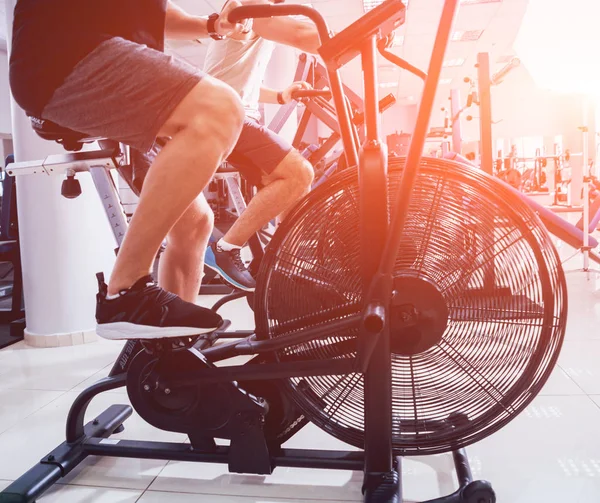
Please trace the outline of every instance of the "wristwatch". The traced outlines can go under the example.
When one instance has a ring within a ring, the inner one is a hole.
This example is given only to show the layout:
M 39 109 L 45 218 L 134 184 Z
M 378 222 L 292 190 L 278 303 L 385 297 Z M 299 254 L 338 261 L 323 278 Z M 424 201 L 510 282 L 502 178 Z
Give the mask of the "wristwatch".
M 281 91 L 277 93 L 277 100 L 280 105 L 285 105 L 286 103 L 283 96 L 283 91 L 282 93 Z
M 223 40 L 226 38 L 218 33 L 217 34 L 216 27 L 216 22 L 219 18 L 219 14 L 213 13 L 208 17 L 207 26 L 207 30 L 210 37 L 215 40 Z

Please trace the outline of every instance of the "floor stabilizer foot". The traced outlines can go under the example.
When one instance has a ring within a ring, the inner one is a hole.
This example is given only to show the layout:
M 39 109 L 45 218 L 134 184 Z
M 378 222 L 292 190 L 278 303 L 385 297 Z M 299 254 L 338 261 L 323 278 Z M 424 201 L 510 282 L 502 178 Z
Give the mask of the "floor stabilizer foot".
M 496 496 L 490 482 L 477 480 L 472 482 L 463 489 L 461 495 L 462 496 L 461 503 L 496 503 Z
M 364 503 L 401 503 L 400 498 L 400 474 L 396 471 L 392 471 L 387 473 L 367 473 L 365 479 L 365 483 L 363 487 Z
M 47 490 L 82 462 L 88 455 L 84 447 L 85 440 L 91 438 L 108 438 L 131 414 L 131 407 L 126 405 L 112 405 L 95 419 L 84 426 L 84 436 L 79 441 L 72 443 L 64 442 L 46 456 L 36 465 L 0 493 L 0 503 L 33 503 Z

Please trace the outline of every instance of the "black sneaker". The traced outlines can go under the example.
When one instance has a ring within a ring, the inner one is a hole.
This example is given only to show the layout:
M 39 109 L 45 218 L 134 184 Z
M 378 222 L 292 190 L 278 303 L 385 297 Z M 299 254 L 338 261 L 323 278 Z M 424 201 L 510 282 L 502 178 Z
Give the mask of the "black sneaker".
M 107 287 L 102 274 L 98 274 L 99 292 L 97 296 L 97 305 L 96 314 L 98 335 L 106 339 L 114 340 L 133 339 L 154 339 L 196 336 L 215 331 L 222 323 L 222 318 L 213 311 L 184 301 L 177 296 L 162 289 L 154 281 L 151 276 L 142 277 L 128 290 L 124 291 L 115 299 L 107 300 Z
M 218 248 L 216 242 L 213 242 L 207 249 L 205 257 L 205 265 L 219 274 L 223 280 L 235 288 L 244 291 L 253 292 L 256 286 L 256 282 L 244 264 L 241 258 L 239 249 L 235 249 L 230 251 L 225 251 Z

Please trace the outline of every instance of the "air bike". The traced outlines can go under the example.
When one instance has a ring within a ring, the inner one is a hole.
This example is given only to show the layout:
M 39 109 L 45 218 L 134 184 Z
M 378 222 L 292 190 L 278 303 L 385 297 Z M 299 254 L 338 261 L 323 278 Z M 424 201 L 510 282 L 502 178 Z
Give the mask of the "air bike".
M 458 0 L 445 1 L 408 158 L 388 158 L 378 127 L 377 50 L 385 51 L 383 40 L 405 20 L 405 5 L 399 0 L 387 0 L 333 38 L 322 16 L 309 6 L 289 5 L 244 6 L 231 13 L 230 20 L 303 14 L 317 24 L 323 44 L 319 52 L 326 65 L 348 166 L 305 198 L 276 232 L 262 262 L 255 297 L 256 332 L 245 338 L 215 344 L 225 334 L 217 333 L 192 340 L 128 341 L 110 375 L 81 393 L 68 414 L 65 441 L 1 494 L 0 501 L 31 502 L 90 455 L 217 463 L 227 463 L 231 473 L 270 474 L 276 466 L 364 470 L 363 500 L 368 503 L 401 503 L 401 457 L 453 452 L 459 488 L 455 493 L 432 501 L 439 503 L 492 503 L 497 500 L 489 482 L 473 480 L 464 448 L 499 430 L 526 408 L 544 385 L 556 362 L 564 336 L 567 308 L 565 279 L 558 256 L 537 216 L 502 182 L 466 165 L 421 156 L 443 61 Z M 126 386 L 132 406 L 141 417 L 157 428 L 189 435 L 189 444 L 144 442 L 112 438 L 133 411 L 129 405 L 114 405 L 84 426 L 85 408 L 97 394 Z M 366 140 L 360 151 L 351 124 L 339 72 L 342 66 L 361 55 L 364 77 Z M 287 449 L 282 445 L 309 422 L 360 450 L 349 452 Z M 93 161 L 88 152 L 72 154 L 73 166 L 105 166 L 123 161 L 100 150 Z M 249 363 L 236 366 L 217 366 L 221 360 L 246 354 Z M 9 174 L 28 174 L 36 170 L 16 164 Z M 59 163 L 44 163 L 45 172 L 57 174 Z M 229 447 L 216 446 L 215 439 L 229 439 Z

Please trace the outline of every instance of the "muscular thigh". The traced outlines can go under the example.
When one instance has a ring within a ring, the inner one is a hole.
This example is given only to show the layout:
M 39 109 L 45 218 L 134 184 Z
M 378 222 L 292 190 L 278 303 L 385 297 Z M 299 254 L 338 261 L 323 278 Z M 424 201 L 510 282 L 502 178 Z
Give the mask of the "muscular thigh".
M 78 64 L 65 81 L 56 91 L 42 112 L 42 116 L 63 126 L 95 136 L 105 137 L 128 144 L 143 152 L 149 150 L 165 123 L 185 97 L 203 80 L 205 74 L 192 66 L 165 54 L 121 38 L 116 37 L 103 43 Z
M 208 120 L 223 121 L 223 115 L 231 111 L 233 101 L 238 99 L 233 90 L 224 83 L 205 74 L 201 81 L 197 82 L 193 89 L 185 96 L 173 110 L 171 114 L 166 120 L 159 132 L 159 136 L 164 137 L 172 137 L 177 131 L 195 121 L 202 123 Z
M 244 177 L 257 186 L 263 185 L 265 178 L 273 174 L 290 153 L 295 151 L 287 141 L 272 131 L 252 119 L 247 118 L 244 122 L 241 134 L 228 160 Z

